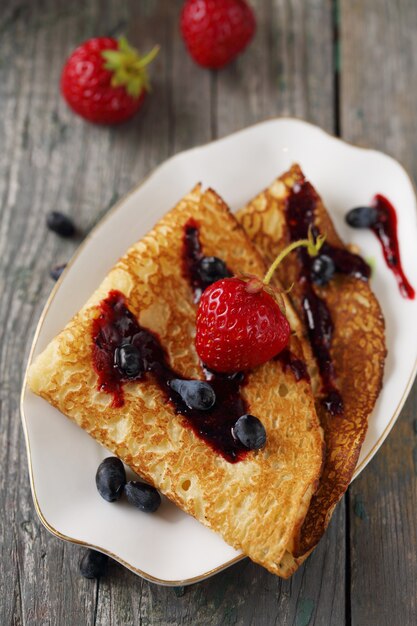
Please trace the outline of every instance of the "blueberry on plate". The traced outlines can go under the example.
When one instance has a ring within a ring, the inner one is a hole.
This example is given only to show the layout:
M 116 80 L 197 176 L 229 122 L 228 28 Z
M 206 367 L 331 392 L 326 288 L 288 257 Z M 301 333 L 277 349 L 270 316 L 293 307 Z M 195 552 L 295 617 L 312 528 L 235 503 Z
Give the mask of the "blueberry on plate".
M 154 487 L 147 484 L 135 481 L 129 481 L 125 487 L 125 493 L 128 501 L 143 512 L 152 513 L 158 509 L 161 503 L 161 498 L 159 492 Z
M 135 378 L 143 371 L 142 361 L 140 353 L 137 347 L 132 344 L 124 344 L 115 349 L 115 364 L 123 376 L 127 378 Z
M 333 260 L 327 255 L 323 254 L 313 259 L 311 266 L 311 277 L 314 282 L 319 285 L 325 285 L 332 279 L 335 272 L 335 265 Z
M 96 475 L 96 483 L 97 489 L 100 494 L 106 501 L 111 502 L 118 500 L 122 493 L 126 483 L 126 475 L 123 463 L 118 457 L 108 457 L 102 461 L 97 470 Z
M 223 278 L 230 276 L 229 272 L 226 265 L 223 260 L 217 257 L 211 256 L 213 257 L 203 257 L 199 262 L 198 267 L 198 271 L 201 277 L 205 282 L 212 283 Z
M 69 238 L 75 235 L 76 230 L 73 221 L 66 215 L 57 211 L 53 211 L 47 214 L 47 224 L 48 228 L 54 232 L 62 237 Z
M 212 408 L 216 400 L 215 392 L 209 383 L 203 381 L 191 380 L 174 379 L 170 381 L 170 387 L 177 393 L 178 393 L 184 402 L 190 409 L 205 410 Z
M 260 449 L 264 447 L 266 443 L 266 431 L 261 421 L 253 415 L 245 414 L 238 419 L 232 429 L 232 434 L 235 439 L 239 441 L 242 445 L 251 450 Z
M 66 263 L 61 265 L 57 265 L 51 268 L 50 273 L 51 278 L 56 281 L 58 280 L 66 267 Z
M 84 554 L 80 561 L 79 567 L 81 575 L 86 578 L 91 579 L 95 579 L 99 578 L 104 574 L 108 561 L 108 556 L 106 555 L 91 549 L 87 549 Z
M 358 207 L 351 210 L 346 214 L 345 219 L 348 225 L 355 228 L 368 228 L 374 225 L 378 219 L 378 212 L 376 208 L 368 206 L 364 206 L 362 207 Z

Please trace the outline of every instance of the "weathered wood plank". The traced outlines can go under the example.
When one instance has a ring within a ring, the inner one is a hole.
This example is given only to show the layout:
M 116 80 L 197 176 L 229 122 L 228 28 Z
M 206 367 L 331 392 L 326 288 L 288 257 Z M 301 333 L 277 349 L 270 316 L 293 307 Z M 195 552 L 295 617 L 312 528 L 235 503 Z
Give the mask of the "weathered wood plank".
M 417 405 L 417 386 L 415 386 L 395 428 L 379 453 L 350 489 L 351 537 L 351 610 L 352 624 L 366 625 L 412 624 L 416 622 L 417 610 L 417 469 L 417 442 L 415 424 Z M 417 180 L 417 130 L 415 118 L 415 94 L 417 90 L 417 41 L 415 34 L 417 27 L 417 3 L 405 0 L 372 2 L 359 0 L 349 1 L 341 0 L 342 85 L 341 98 L 341 125 L 343 137 L 356 143 L 381 149 L 399 159 L 408 169 L 409 173 Z
M 332 3 L 327 0 L 316 0 L 309 2 L 302 0 L 259 0 L 252 3 L 256 9 L 258 24 L 255 40 L 245 53 L 233 64 L 225 68 L 217 77 L 216 104 L 218 135 L 221 136 L 262 120 L 276 116 L 302 117 L 332 132 L 334 128 L 333 86 Z
M 0 232 L 2 295 L 0 306 L 1 323 L 1 397 L 2 405 L 0 434 L 1 452 L 0 498 L 2 503 L 0 588 L 2 624 L 45 623 L 61 596 L 61 605 L 78 600 L 73 609 L 75 617 L 92 624 L 94 605 L 94 592 L 88 593 L 86 583 L 77 579 L 75 590 L 72 582 L 72 559 L 62 559 L 68 548 L 52 539 L 42 530 L 32 507 L 18 406 L 25 351 L 43 300 L 50 288 L 46 267 L 53 257 L 53 241 L 46 241 L 42 217 L 45 207 L 45 186 L 38 174 L 47 179 L 47 162 L 49 150 L 39 149 L 42 141 L 45 116 L 54 106 L 54 99 L 47 100 L 48 91 L 40 86 L 35 51 L 40 44 L 41 21 L 33 6 L 23 6 L 16 3 L 2 13 L 1 37 L 2 53 L 0 96 L 2 149 L 0 159 L 0 182 L 1 216 Z M 61 576 L 65 576 L 66 586 L 60 586 Z M 28 34 L 26 25 L 32 25 Z

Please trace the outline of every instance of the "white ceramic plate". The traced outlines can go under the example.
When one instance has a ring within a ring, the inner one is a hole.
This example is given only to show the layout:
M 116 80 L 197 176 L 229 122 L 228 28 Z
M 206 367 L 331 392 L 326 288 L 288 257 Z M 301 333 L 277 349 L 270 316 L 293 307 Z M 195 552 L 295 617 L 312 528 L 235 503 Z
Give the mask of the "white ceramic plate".
M 386 318 L 388 353 L 383 390 L 372 415 L 356 473 L 361 471 L 383 442 L 398 415 L 413 382 L 417 357 L 417 300 L 409 301 L 400 296 L 394 277 L 384 263 L 378 241 L 371 232 L 351 230 L 345 225 L 344 214 L 352 207 L 369 203 L 375 193 L 382 193 L 392 201 L 398 212 L 400 245 L 405 272 L 413 286 L 417 288 L 417 222 L 416 201 L 411 183 L 404 169 L 393 159 L 381 153 L 351 146 L 304 122 L 292 119 L 277 119 L 262 123 L 210 144 L 180 154 L 167 161 L 117 205 L 94 230 L 81 247 L 54 290 L 41 318 L 29 361 L 38 354 L 83 304 L 127 247 L 140 238 L 198 181 L 217 190 L 234 210 L 239 208 L 297 160 L 322 196 L 342 237 L 359 245 L 365 256 L 376 259 L 376 269 L 372 283 Z M 95 441 L 46 402 L 30 393 L 25 382 L 22 394 L 22 414 L 27 444 L 32 491 L 36 509 L 44 525 L 53 533 L 62 538 L 94 547 L 112 556 L 147 579 L 167 585 L 187 584 L 201 580 L 237 561 L 241 556 L 214 534 L 166 500 L 157 515 L 147 516 L 122 503 L 110 506 L 97 493 L 94 481 L 96 468 L 107 453 Z

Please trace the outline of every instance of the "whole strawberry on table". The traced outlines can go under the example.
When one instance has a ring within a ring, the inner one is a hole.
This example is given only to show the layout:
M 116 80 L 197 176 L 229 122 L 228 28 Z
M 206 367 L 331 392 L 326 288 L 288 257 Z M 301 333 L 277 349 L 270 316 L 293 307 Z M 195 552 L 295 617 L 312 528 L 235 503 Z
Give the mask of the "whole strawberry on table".
M 201 66 L 214 69 L 223 67 L 230 62 L 247 47 L 255 34 L 256 26 L 255 14 L 245 0 L 186 0 L 181 13 L 180 26 L 182 35 L 188 50 L 193 59 Z
M 137 50 L 130 45 L 125 37 L 117 39 L 106 37 L 98 37 L 87 40 L 72 53 L 64 65 L 61 78 L 61 92 L 70 107 L 79 115 L 91 122 L 102 124 L 110 124 L 121 123 L 132 117 L 141 107 L 150 88 L 147 67 L 157 55 L 159 48 L 155 46 L 147 55 L 141 56 Z

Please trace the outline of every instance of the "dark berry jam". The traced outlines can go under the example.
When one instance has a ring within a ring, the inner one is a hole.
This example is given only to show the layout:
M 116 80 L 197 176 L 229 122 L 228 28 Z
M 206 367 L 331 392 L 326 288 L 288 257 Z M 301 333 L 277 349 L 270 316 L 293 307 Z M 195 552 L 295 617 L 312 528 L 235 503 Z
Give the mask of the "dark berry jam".
M 198 303 L 203 292 L 211 283 L 204 280 L 199 271 L 199 264 L 204 255 L 203 254 L 199 234 L 199 226 L 197 222 L 191 218 L 186 224 L 184 228 L 183 249 L 183 271 L 184 275 L 190 284 L 194 294 L 194 302 Z
M 336 374 L 332 360 L 330 350 L 334 327 L 331 315 L 326 303 L 316 292 L 312 280 L 311 269 L 312 259 L 304 247 L 297 251 L 301 266 L 300 273 L 300 283 L 302 290 L 302 304 L 303 314 L 314 356 L 317 362 L 321 378 L 324 397 L 322 402 L 326 409 L 334 416 L 342 416 L 344 410 L 342 397 L 335 384 Z M 286 209 L 286 215 L 291 241 L 307 238 L 310 227 L 316 237 L 319 233 L 318 229 L 314 224 L 315 213 L 318 197 L 313 187 L 304 179 L 300 184 L 294 186 L 287 200 Z M 325 242 L 320 252 L 331 258 L 335 265 L 336 273 L 352 276 L 362 280 L 367 280 L 370 275 L 370 268 L 360 256 Z
M 297 382 L 302 380 L 309 381 L 310 379 L 305 362 L 297 357 L 287 348 L 286 348 L 273 358 L 282 363 L 285 372 L 289 368 L 292 372 Z
M 203 254 L 200 239 L 198 223 L 192 218 L 185 224 L 184 231 L 182 256 L 183 274 L 193 290 L 194 298 L 194 303 L 198 303 L 204 290 L 209 286 L 218 280 L 232 275 L 223 260 L 216 257 L 207 257 Z
M 370 227 L 372 231 L 376 234 L 381 244 L 385 260 L 388 266 L 393 271 L 401 294 L 404 298 L 415 299 L 415 291 L 409 282 L 404 273 L 401 262 L 397 231 L 397 217 L 396 212 L 392 204 L 383 196 L 379 194 L 375 196 L 373 206 L 377 210 L 378 218 Z
M 325 241 L 321 249 L 320 253 L 328 256 L 334 261 L 336 273 L 348 275 L 361 279 L 365 281 L 369 279 L 371 271 L 370 267 L 360 256 L 345 249 L 334 246 Z M 316 236 L 317 228 L 312 229 L 314 235 Z
M 246 383 L 243 374 L 227 376 L 207 372 L 206 377 L 215 391 L 216 401 L 211 409 L 203 411 L 189 408 L 177 393 L 170 388 L 169 383 L 174 379 L 183 378 L 170 367 L 167 356 L 156 334 L 140 326 L 136 318 L 128 308 L 123 294 L 117 291 L 111 291 L 106 299 L 100 303 L 100 315 L 93 323 L 92 333 L 93 341 L 93 359 L 94 367 L 99 379 L 99 389 L 113 396 L 113 407 L 121 407 L 124 403 L 124 384 L 128 382 L 139 382 L 147 376 L 151 375 L 176 412 L 186 418 L 186 422 L 197 435 L 228 461 L 233 463 L 242 459 L 247 454 L 247 450 L 233 438 L 231 430 L 238 418 L 248 412 L 248 407 L 241 393 L 241 387 Z M 115 364 L 115 349 L 126 343 L 133 344 L 141 355 L 141 371 L 133 381 L 124 377 Z
M 314 224 L 314 213 L 318 197 L 313 187 L 306 180 L 300 184 L 295 184 L 287 201 L 287 221 L 289 228 L 292 242 L 294 241 L 307 238 L 310 227 L 315 238 L 319 233 L 318 229 Z M 370 276 L 370 266 L 358 255 L 352 253 L 346 249 L 337 247 L 325 241 L 320 251 L 320 253 L 331 258 L 335 265 L 336 272 L 341 274 L 348 275 L 364 280 L 368 280 Z M 307 250 L 303 248 L 298 251 L 303 267 L 303 274 L 307 274 L 310 282 L 310 270 L 313 259 L 308 255 Z
M 132 381 L 125 377 L 115 365 L 115 357 L 116 349 L 124 343 L 137 343 L 137 339 L 142 330 L 134 317 L 126 307 L 124 303 L 124 298 L 122 294 L 116 291 L 112 291 L 107 298 L 100 303 L 100 316 L 93 321 L 92 333 L 93 339 L 93 360 L 94 368 L 98 376 L 98 389 L 114 396 L 112 406 L 116 408 L 124 405 L 123 383 Z M 136 378 L 143 378 L 144 370 Z

